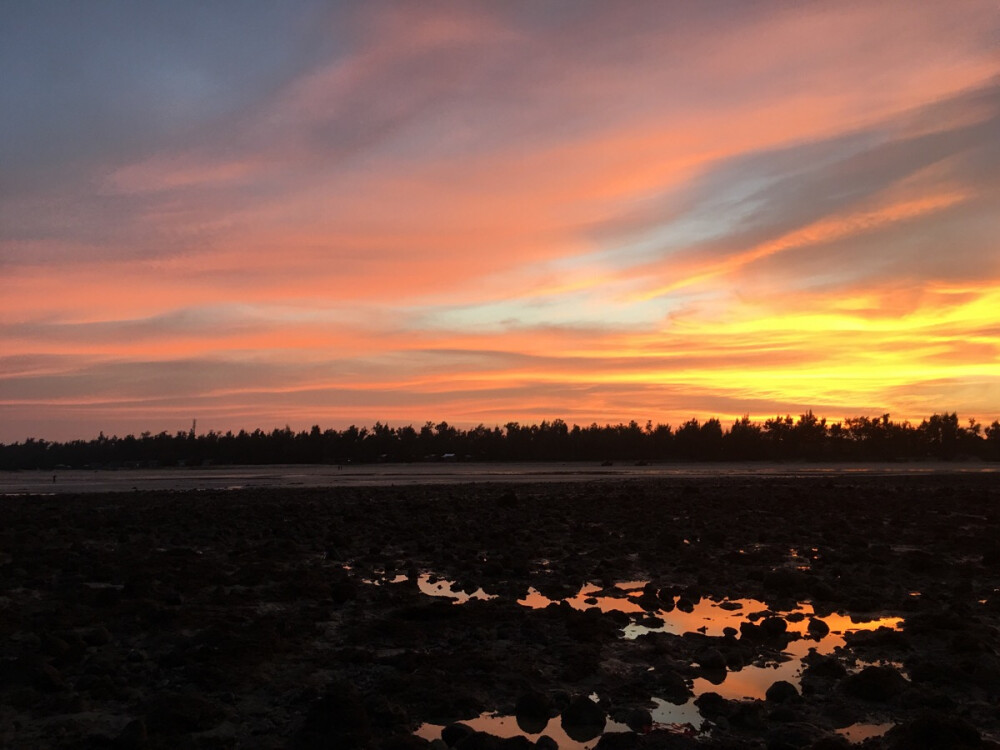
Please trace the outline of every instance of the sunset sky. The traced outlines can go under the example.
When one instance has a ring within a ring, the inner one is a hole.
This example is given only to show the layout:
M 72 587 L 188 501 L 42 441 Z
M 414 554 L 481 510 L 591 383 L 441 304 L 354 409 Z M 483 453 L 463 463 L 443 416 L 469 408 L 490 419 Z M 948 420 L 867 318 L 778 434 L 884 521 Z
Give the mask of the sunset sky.
M 946 410 L 988 422 L 1000 416 L 1000 11 L 998 2 L 396 2 L 5 2 L 0 19 L 0 442 L 178 430 L 211 430 L 447 422 L 464 426 L 561 418 L 571 423 L 752 417 L 812 411 L 834 420 L 866 414 L 916 420 Z

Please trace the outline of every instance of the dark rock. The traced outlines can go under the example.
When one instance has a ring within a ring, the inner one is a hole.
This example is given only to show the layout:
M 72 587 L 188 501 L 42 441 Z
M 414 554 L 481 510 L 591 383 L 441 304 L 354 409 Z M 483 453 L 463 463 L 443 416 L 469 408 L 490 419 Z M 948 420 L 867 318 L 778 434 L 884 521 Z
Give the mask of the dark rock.
M 763 586 L 766 591 L 782 594 L 788 594 L 797 589 L 801 582 L 802 578 L 801 574 L 797 571 L 786 568 L 779 568 L 766 573 L 763 580 Z
M 357 598 L 358 590 L 358 585 L 347 571 L 342 570 L 335 574 L 333 579 L 330 584 L 330 597 L 335 605 L 342 605 Z
M 655 692 L 660 697 L 675 705 L 685 704 L 692 694 L 685 679 L 678 673 L 670 669 L 655 672 Z
M 713 720 L 721 716 L 729 716 L 733 710 L 730 702 L 717 693 L 713 692 L 705 692 L 693 701 L 703 716 L 708 719 Z
M 515 716 L 518 726 L 528 734 L 537 734 L 542 732 L 547 725 L 553 708 L 552 701 L 544 694 L 537 692 L 530 692 L 519 697 L 515 706 Z
M 41 696 L 37 690 L 31 687 L 17 687 L 6 692 L 4 698 L 9 705 L 19 710 L 28 710 L 40 703 Z
M 760 626 L 748 621 L 744 621 L 740 623 L 739 630 L 741 638 L 752 642 L 760 641 L 764 639 L 764 634 Z
M 456 750 L 500 750 L 501 738 L 495 736 L 482 731 L 475 731 L 463 738 L 454 746 Z
M 948 712 L 956 708 L 956 703 L 953 697 L 954 693 L 950 694 L 925 685 L 916 685 L 906 690 L 900 697 L 900 706 L 909 709 L 928 709 L 940 713 Z
M 817 740 L 809 746 L 809 750 L 850 750 L 853 746 L 851 742 L 841 735 L 832 734 L 834 735 L 828 735 Z
M 977 653 L 981 653 L 987 651 L 989 647 L 984 639 L 977 634 L 965 632 L 957 633 L 952 637 L 950 645 L 953 652 L 962 654 Z
M 379 746 L 380 750 L 424 750 L 430 747 L 431 743 L 427 740 L 412 734 L 406 734 L 402 735 L 397 735 L 386 739 Z
M 140 599 L 149 597 L 152 592 L 152 584 L 146 577 L 138 576 L 127 579 L 121 591 L 122 597 L 130 599 Z
M 756 702 L 740 702 L 736 704 L 736 708 L 728 718 L 733 727 L 755 731 L 763 729 L 765 725 L 764 717 L 763 704 Z
M 578 682 L 596 673 L 600 666 L 600 646 L 595 644 L 593 647 L 577 646 L 563 665 L 561 676 L 566 682 Z
M 795 686 L 785 680 L 780 680 L 773 683 L 766 691 L 766 700 L 775 703 L 782 703 L 799 697 L 799 693 Z
M 606 724 L 606 718 L 604 710 L 586 696 L 581 695 L 574 698 L 562 713 L 561 718 L 562 726 L 568 736 L 575 741 L 586 742 L 601 734 Z
M 323 748 L 334 747 L 352 750 L 365 747 L 371 738 L 370 720 L 363 701 L 353 687 L 344 683 L 334 683 L 328 687 L 324 695 L 309 708 L 302 727 L 292 747 L 302 750 L 319 750 Z
M 711 684 L 714 685 L 720 685 L 725 681 L 727 674 L 726 669 L 719 669 L 717 670 L 702 670 L 701 677 Z
M 807 629 L 810 634 L 817 637 L 823 637 L 830 633 L 829 625 L 825 622 L 817 618 L 809 618 Z
M 121 750 L 141 750 L 148 746 L 148 735 L 145 722 L 141 719 L 134 719 L 127 723 L 115 740 L 115 747 Z
M 658 616 L 650 615 L 645 615 L 638 619 L 637 624 L 643 627 L 654 629 L 661 628 L 664 624 L 664 620 Z
M 909 638 L 901 632 L 883 626 L 871 631 L 861 631 L 845 634 L 845 641 L 850 648 L 872 648 L 905 650 L 910 648 Z
M 645 592 L 639 598 L 634 601 L 647 612 L 654 612 L 659 610 L 662 605 L 655 593 Z
M 450 747 L 455 747 L 460 741 L 473 734 L 475 730 L 465 724 L 459 723 L 452 723 L 442 729 L 441 736 L 442 740 Z
M 844 677 L 848 672 L 841 662 L 834 657 L 818 657 L 810 662 L 803 672 L 803 678 L 838 679 Z
M 933 713 L 928 713 L 904 724 L 891 728 L 886 736 L 887 746 L 890 750 L 960 750 L 964 748 L 978 748 L 982 746 L 982 738 L 975 728 L 960 718 Z
M 535 747 L 539 750 L 559 750 L 558 745 L 552 738 L 547 735 L 543 735 L 535 742 Z
M 769 730 L 765 738 L 767 750 L 798 750 L 809 747 L 817 737 L 819 733 L 816 727 L 803 723 L 795 724 L 791 723 Z
M 713 648 L 707 648 L 698 653 L 695 660 L 704 670 L 722 670 L 726 669 L 727 665 L 726 657 L 717 649 Z
M 171 735 L 209 730 L 221 723 L 225 716 L 225 712 L 221 704 L 195 694 L 185 693 L 167 693 L 154 697 L 146 716 L 146 725 L 149 732 L 158 734 Z
M 787 623 L 783 618 L 775 616 L 770 616 L 764 618 L 759 624 L 761 632 L 766 639 L 775 639 L 780 638 L 786 634 L 787 630 Z
M 88 703 L 82 696 L 77 693 L 68 691 L 62 691 L 50 697 L 46 704 L 56 712 L 66 714 L 78 714 L 91 708 Z
M 15 660 L 7 660 L 0 662 L 0 687 L 29 687 L 45 693 L 50 693 L 60 691 L 66 688 L 65 681 L 60 671 L 43 659 L 36 656 L 24 656 Z
M 767 719 L 771 722 L 786 723 L 797 721 L 800 719 L 800 712 L 794 708 L 787 704 L 779 704 L 770 710 L 767 715 Z
M 908 686 L 909 682 L 894 668 L 890 666 L 870 666 L 865 668 L 859 673 L 849 676 L 843 680 L 842 687 L 845 692 L 855 697 L 870 701 L 885 702 L 897 696 Z
M 30 682 L 37 689 L 44 692 L 54 692 L 66 689 L 65 681 L 61 673 L 53 665 L 40 661 L 37 662 L 32 662 L 28 669 Z
M 911 634 L 930 634 L 939 631 L 959 631 L 965 628 L 966 624 L 961 615 L 949 610 L 940 609 L 935 611 L 919 612 L 907 617 L 903 624 L 904 632 Z
M 726 669 L 732 671 L 741 671 L 746 664 L 746 660 L 742 651 L 735 648 L 728 651 L 725 655 L 726 665 Z
M 595 750 L 634 750 L 640 746 L 640 736 L 632 732 L 611 732 L 603 734 L 595 747 Z
M 927 683 L 935 685 L 944 686 L 955 684 L 961 684 L 966 680 L 966 676 L 959 666 L 946 662 L 933 659 L 922 659 L 907 662 L 907 668 L 913 683 Z
M 64 639 L 51 634 L 44 634 L 40 640 L 40 648 L 43 653 L 57 660 L 69 654 L 70 650 L 70 644 Z
M 102 646 L 111 642 L 112 638 L 110 633 L 105 626 L 98 626 L 83 633 L 82 637 L 86 644 L 90 646 Z
M 517 495 L 514 491 L 507 491 L 500 496 L 497 501 L 498 507 L 506 509 L 512 509 L 520 507 L 521 503 Z
M 650 711 L 644 708 L 637 708 L 628 713 L 625 724 L 634 732 L 644 733 L 650 730 L 653 723 L 653 719 Z
M 535 746 L 527 737 L 519 735 L 513 737 L 501 739 L 498 746 L 500 750 L 530 750 Z
M 907 553 L 904 557 L 906 567 L 911 571 L 917 573 L 931 573 L 936 571 L 943 567 L 943 562 L 938 556 L 928 552 L 920 550 L 915 550 Z

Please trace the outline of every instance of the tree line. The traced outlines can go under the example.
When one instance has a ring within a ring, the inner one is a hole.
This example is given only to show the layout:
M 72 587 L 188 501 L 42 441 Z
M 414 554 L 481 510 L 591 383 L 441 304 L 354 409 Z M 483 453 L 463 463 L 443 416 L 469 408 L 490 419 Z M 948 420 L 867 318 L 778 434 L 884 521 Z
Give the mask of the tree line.
M 116 468 L 232 464 L 331 464 L 434 461 L 626 461 L 630 462 L 803 460 L 832 461 L 1000 460 L 1000 420 L 985 427 L 972 418 L 963 424 L 955 413 L 936 414 L 916 424 L 892 421 L 888 414 L 877 417 L 858 417 L 830 423 L 810 411 L 796 418 L 778 416 L 759 423 L 743 417 L 725 429 L 719 419 L 690 420 L 673 429 L 669 424 L 570 425 L 559 419 L 528 425 L 512 422 L 502 426 L 459 429 L 445 422 L 395 427 L 377 422 L 371 428 L 351 426 L 343 430 L 313 428 L 297 432 L 290 429 L 195 433 L 193 429 L 186 432 L 117 436 L 61 442 L 33 439 L 0 445 L 0 469 Z

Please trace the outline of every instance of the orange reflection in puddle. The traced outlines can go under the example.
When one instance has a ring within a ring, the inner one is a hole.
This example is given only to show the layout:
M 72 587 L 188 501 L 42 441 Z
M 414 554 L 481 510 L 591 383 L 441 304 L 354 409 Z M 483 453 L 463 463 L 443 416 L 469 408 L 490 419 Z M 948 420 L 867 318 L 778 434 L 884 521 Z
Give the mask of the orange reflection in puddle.
M 663 623 L 655 628 L 633 623 L 623 629 L 624 639 L 633 639 L 645 633 L 664 632 L 680 635 L 689 632 L 701 632 L 711 636 L 722 636 L 725 628 L 738 630 L 741 623 L 758 621 L 769 614 L 785 618 L 791 639 L 782 653 L 783 661 L 747 666 L 738 671 L 725 671 L 723 681 L 717 684 L 700 677 L 693 680 L 693 692 L 696 697 L 706 692 L 714 692 L 729 700 L 764 700 L 767 689 L 781 679 L 798 686 L 803 665 L 802 659 L 812 651 L 826 655 L 846 646 L 844 635 L 850 632 L 875 630 L 882 627 L 899 630 L 903 621 L 900 617 L 881 617 L 868 620 L 857 620 L 846 614 L 834 613 L 818 616 L 810 602 L 799 603 L 791 610 L 778 611 L 770 609 L 765 602 L 753 599 L 702 599 L 696 604 L 688 601 L 690 611 L 678 610 L 676 598 L 671 609 L 646 610 L 639 602 L 647 581 L 623 581 L 606 588 L 588 582 L 575 595 L 562 599 L 551 599 L 532 587 L 517 603 L 536 610 L 563 602 L 580 611 L 595 608 L 603 612 L 615 611 L 633 615 L 657 617 Z M 542 732 L 531 734 L 520 729 L 514 716 L 485 713 L 463 724 L 501 738 L 523 736 L 535 740 L 546 734 L 562 748 L 570 750 L 588 750 L 595 747 L 600 737 L 582 743 L 568 738 L 557 717 L 551 720 Z M 678 707 L 653 697 L 653 717 L 658 726 L 665 727 L 686 725 L 697 728 L 703 721 L 693 699 Z M 480 589 L 472 594 L 454 590 L 454 583 L 443 579 L 430 580 L 432 576 L 425 573 L 419 577 L 417 585 L 424 594 L 454 598 L 457 604 L 473 598 L 496 598 Z M 883 735 L 893 724 L 859 723 L 837 731 L 853 743 Z M 418 736 L 431 740 L 440 738 L 441 725 L 424 724 L 415 732 Z M 820 636 L 809 633 L 808 626 L 812 617 L 828 625 L 829 633 Z M 629 731 L 627 726 L 608 719 L 604 732 Z
M 452 598 L 457 605 L 473 599 L 482 600 L 496 599 L 496 595 L 487 594 L 481 587 L 470 593 L 454 589 L 456 582 L 443 579 L 436 579 L 432 582 L 433 575 L 424 573 L 417 578 L 417 585 L 420 591 L 426 595 Z
M 843 634 L 861 630 L 873 630 L 883 627 L 898 630 L 902 622 L 901 617 L 885 617 L 868 620 L 855 620 L 851 616 L 837 613 L 817 616 L 811 603 L 799 603 L 792 610 L 772 611 L 765 602 L 754 599 L 702 599 L 687 611 L 679 609 L 675 598 L 673 608 L 668 611 L 663 609 L 649 610 L 643 608 L 637 600 L 647 581 L 626 581 L 607 589 L 591 583 L 584 585 L 576 595 L 560 600 L 549 599 L 534 588 L 529 588 L 527 594 L 517 603 L 537 610 L 562 601 L 579 610 L 596 608 L 603 612 L 617 611 L 628 614 L 649 615 L 661 619 L 664 624 L 653 627 L 633 623 L 624 628 L 625 638 L 632 639 L 647 632 L 665 632 L 677 634 L 700 632 L 710 636 L 722 636 L 726 627 L 738 629 L 742 622 L 756 619 L 753 615 L 773 614 L 786 618 L 790 615 L 802 615 L 798 622 L 787 622 L 788 632 L 798 634 L 814 643 L 824 640 L 825 652 L 844 645 Z M 811 617 L 823 621 L 830 628 L 830 633 L 821 639 L 811 636 L 808 631 L 808 622 Z
M 895 726 L 893 722 L 884 722 L 882 723 L 858 723 L 836 730 L 837 734 L 843 736 L 853 744 L 858 744 L 868 739 L 880 737 L 884 736 L 889 730 Z
M 704 678 L 696 678 L 693 682 L 693 691 L 696 696 L 706 692 L 714 692 L 729 700 L 764 699 L 767 690 L 775 681 L 782 680 L 798 685 L 803 665 L 801 660 L 813 650 L 821 654 L 832 654 L 835 650 L 846 646 L 844 634 L 864 630 L 875 630 L 883 626 L 898 631 L 904 618 L 884 617 L 867 620 L 857 620 L 848 615 L 837 613 L 817 615 L 811 603 L 798 603 L 793 609 L 779 611 L 771 610 L 765 602 L 754 599 L 701 599 L 697 604 L 691 603 L 690 611 L 683 611 L 677 607 L 678 599 L 673 600 L 673 609 L 646 610 L 637 601 L 647 581 L 621 582 L 606 590 L 595 584 L 585 584 L 576 595 L 562 600 L 552 600 L 533 588 L 517 603 L 533 608 L 542 608 L 563 601 L 579 611 L 595 607 L 603 612 L 617 611 L 635 615 L 648 615 L 658 618 L 663 624 L 655 625 L 631 623 L 623 628 L 623 638 L 630 640 L 647 633 L 663 632 L 680 635 L 690 632 L 701 632 L 710 636 L 723 636 L 725 628 L 739 629 L 741 623 L 758 621 L 763 616 L 773 614 L 786 619 L 788 633 L 794 636 L 782 653 L 784 661 L 748 666 L 738 671 L 726 671 L 723 682 L 716 684 Z M 825 622 L 830 632 L 822 636 L 810 634 L 808 627 L 811 618 Z M 788 621 L 788 615 L 795 615 L 795 621 Z
M 452 599 L 454 604 L 462 604 L 474 599 L 479 600 L 488 600 L 497 598 L 497 595 L 486 593 L 481 587 L 471 593 L 456 589 L 457 582 L 441 578 L 426 572 L 419 575 L 416 582 L 418 590 L 425 595 Z M 397 585 L 406 582 L 410 578 L 405 574 L 397 574 L 389 580 L 361 578 L 362 583 L 377 586 L 382 586 L 388 584 Z M 349 570 L 348 566 L 343 566 Z
M 595 584 L 585 584 L 575 596 L 560 600 L 552 600 L 533 588 L 529 588 L 527 594 L 522 598 L 518 600 L 518 604 L 534 609 L 542 609 L 550 605 L 565 602 L 574 608 L 582 611 L 595 607 L 603 612 L 615 611 L 633 614 L 639 614 L 645 611 L 639 604 L 625 596 L 597 595 L 605 589 Z
M 504 739 L 513 737 L 522 736 L 534 741 L 545 735 L 553 739 L 561 750 L 589 750 L 598 744 L 601 734 L 590 740 L 582 742 L 571 739 L 563 728 L 559 717 L 551 718 L 542 732 L 532 733 L 523 731 L 518 725 L 515 716 L 489 713 L 483 713 L 477 718 L 460 722 L 475 730 L 487 733 Z M 443 725 L 424 723 L 416 730 L 415 735 L 428 740 L 440 739 Z M 608 718 L 603 733 L 614 732 L 630 732 L 628 726 L 614 721 Z

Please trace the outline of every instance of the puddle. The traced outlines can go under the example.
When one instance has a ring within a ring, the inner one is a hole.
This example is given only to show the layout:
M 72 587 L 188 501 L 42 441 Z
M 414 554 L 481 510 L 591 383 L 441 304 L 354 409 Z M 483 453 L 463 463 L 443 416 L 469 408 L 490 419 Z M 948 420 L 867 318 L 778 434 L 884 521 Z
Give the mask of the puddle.
M 480 600 L 496 599 L 496 595 L 487 594 L 481 587 L 470 593 L 455 589 L 456 582 L 443 579 L 437 579 L 433 575 L 425 573 L 420 575 L 417 580 L 417 585 L 420 591 L 426 595 L 450 598 L 454 600 L 456 604 L 464 603 L 473 599 Z M 403 580 L 406 580 L 406 576 L 402 576 Z
M 604 612 L 615 611 L 654 619 L 655 624 L 630 623 L 623 630 L 623 638 L 631 640 L 648 633 L 669 633 L 680 635 L 691 632 L 699 632 L 711 636 L 723 636 L 727 627 L 738 632 L 741 622 L 757 622 L 766 615 L 774 614 L 785 618 L 788 632 L 800 637 L 789 642 L 782 654 L 782 659 L 760 665 L 748 665 L 738 671 L 725 671 L 723 681 L 716 683 L 702 677 L 693 680 L 693 692 L 697 696 L 705 692 L 714 692 L 729 700 L 764 699 L 767 690 L 775 681 L 784 680 L 799 687 L 803 659 L 812 651 L 826 656 L 846 646 L 844 634 L 883 627 L 899 630 L 902 621 L 901 617 L 887 617 L 856 621 L 848 615 L 835 613 L 818 616 L 810 603 L 799 603 L 792 610 L 772 611 L 765 602 L 754 599 L 701 599 L 696 603 L 681 597 L 667 598 L 660 609 L 645 609 L 640 602 L 647 581 L 620 582 L 608 589 L 588 583 L 574 596 L 561 600 L 552 600 L 532 588 L 518 603 L 531 608 L 541 608 L 563 601 L 576 609 L 584 610 L 595 607 Z M 809 632 L 810 619 L 822 621 L 830 630 L 821 636 Z
M 460 722 L 477 731 L 481 731 L 503 739 L 522 736 L 534 742 L 546 735 L 556 742 L 560 750 L 590 750 L 596 746 L 604 733 L 631 733 L 629 727 L 608 717 L 602 732 L 591 739 L 583 740 L 570 736 L 576 734 L 571 726 L 568 731 L 562 726 L 560 717 L 550 718 L 544 728 L 521 729 L 515 716 L 492 713 L 483 713 L 477 718 Z M 654 706 L 650 711 L 654 729 L 663 729 L 682 734 L 692 735 L 699 734 L 698 729 L 704 722 L 693 699 L 679 707 L 659 698 L 652 698 Z M 424 723 L 416 730 L 415 735 L 430 741 L 440 739 L 444 725 Z
M 598 743 L 604 733 L 631 732 L 627 725 L 607 718 L 603 732 L 588 740 L 575 739 L 569 735 L 576 734 L 571 726 L 568 733 L 558 716 L 550 719 L 542 730 L 526 731 L 519 726 L 515 716 L 489 713 L 483 713 L 477 718 L 461 722 L 475 730 L 484 732 L 503 739 L 522 736 L 534 742 L 543 736 L 547 736 L 556 742 L 560 750 L 592 750 Z M 680 707 L 654 697 L 655 707 L 650 711 L 653 721 L 653 727 L 671 730 L 679 733 L 694 734 L 704 720 L 692 700 Z M 444 725 L 424 723 L 414 732 L 417 736 L 429 740 L 440 739 Z
M 726 670 L 720 683 L 697 677 L 693 682 L 694 695 L 714 692 L 729 700 L 764 699 L 767 690 L 775 681 L 784 680 L 799 687 L 803 659 L 812 651 L 822 655 L 829 655 L 846 646 L 844 634 L 887 627 L 898 631 L 904 618 L 890 616 L 861 621 L 840 613 L 817 615 L 811 603 L 798 603 L 792 610 L 772 611 L 765 602 L 750 598 L 716 600 L 705 598 L 695 602 L 683 597 L 668 597 L 658 601 L 660 608 L 649 608 L 650 596 L 643 596 L 647 580 L 622 581 L 606 588 L 590 583 L 586 584 L 573 596 L 560 600 L 550 599 L 532 587 L 517 604 L 538 610 L 562 602 L 580 611 L 596 608 L 603 612 L 620 612 L 636 616 L 642 622 L 633 622 L 623 627 L 623 638 L 632 640 L 648 633 L 669 633 L 678 635 L 695 632 L 717 637 L 725 635 L 727 629 L 738 632 L 742 623 L 758 621 L 767 615 L 779 615 L 785 619 L 788 633 L 799 636 L 788 643 L 780 659 L 760 665 L 748 665 L 737 671 Z M 450 598 L 459 604 L 475 599 L 496 599 L 482 589 L 469 593 L 456 589 L 456 583 L 425 572 L 418 577 L 417 586 L 426 595 Z M 663 723 L 699 723 L 697 709 L 692 704 L 686 713 Z M 810 620 L 818 620 L 825 624 L 830 632 L 820 635 L 809 632 Z M 401 573 L 390 582 L 398 583 L 408 579 Z M 675 714 L 678 707 L 663 703 Z M 858 660 L 860 667 L 868 663 Z
M 857 723 L 836 730 L 837 734 L 843 736 L 853 744 L 857 744 L 871 738 L 883 737 L 889 730 L 895 726 L 893 722 L 886 722 L 884 723 Z
M 599 742 L 601 734 L 584 741 L 572 739 L 563 727 L 559 717 L 551 718 L 542 731 L 531 733 L 520 729 L 515 716 L 485 713 L 474 719 L 461 722 L 475 730 L 485 732 L 504 739 L 520 736 L 536 741 L 543 736 L 547 736 L 556 742 L 560 750 L 591 750 Z M 425 723 L 419 727 L 414 734 L 428 740 L 440 739 L 443 726 Z M 616 722 L 608 718 L 603 732 L 629 732 L 627 725 Z
M 649 633 L 669 633 L 679 635 L 696 632 L 715 637 L 739 633 L 741 623 L 758 622 L 765 617 L 775 615 L 784 618 L 791 639 L 777 660 L 720 673 L 721 681 L 715 682 L 700 676 L 692 681 L 694 697 L 713 691 L 728 700 L 764 700 L 767 689 L 781 679 L 799 687 L 804 658 L 812 652 L 827 656 L 846 647 L 845 634 L 884 627 L 899 631 L 903 621 L 902 617 L 884 617 L 858 621 L 848 615 L 836 613 L 817 615 L 811 603 L 803 602 L 788 610 L 774 611 L 764 602 L 754 599 L 700 599 L 696 601 L 682 597 L 655 598 L 644 590 L 648 581 L 632 580 L 605 587 L 591 583 L 582 586 L 574 596 L 553 600 L 532 587 L 516 603 L 537 610 L 562 602 L 580 611 L 596 608 L 603 612 L 619 612 L 632 615 L 635 620 L 622 629 L 622 638 L 632 640 Z M 590 750 L 600 738 L 582 742 L 568 737 L 558 718 L 550 720 L 542 732 L 531 733 L 521 730 L 514 716 L 486 713 L 465 723 L 475 729 L 503 738 L 521 736 L 536 740 L 544 734 L 556 741 L 560 747 L 572 750 Z M 692 733 L 705 722 L 693 700 L 680 706 L 652 697 L 654 708 L 651 712 L 656 726 Z M 456 583 L 424 572 L 417 578 L 417 588 L 426 595 L 451 598 L 457 605 L 471 600 L 497 598 L 480 589 L 470 593 L 459 590 Z M 884 734 L 893 724 L 859 723 L 837 731 L 853 743 Z M 424 723 L 416 733 L 428 740 L 439 739 L 442 726 Z M 627 726 L 608 719 L 604 732 L 629 731 Z M 822 633 L 809 630 L 810 621 L 821 621 L 829 631 Z M 397 584 L 408 579 L 401 573 L 388 582 Z M 366 580 L 369 584 L 382 585 L 385 580 Z M 862 660 L 855 660 L 859 668 L 868 665 Z
M 694 697 L 686 703 L 679 706 L 658 698 L 653 698 L 654 708 L 650 711 L 654 724 L 666 726 L 679 730 L 687 724 L 694 730 L 700 728 L 704 721 L 698 708 L 694 703 Z
M 595 607 L 604 612 L 614 611 L 657 618 L 663 622 L 655 626 L 632 623 L 624 627 L 624 637 L 630 640 L 646 633 L 664 632 L 681 635 L 690 632 L 700 632 L 710 636 L 722 636 L 727 627 L 738 631 L 741 622 L 758 620 L 766 614 L 781 615 L 787 622 L 788 632 L 798 634 L 815 647 L 822 644 L 819 653 L 829 653 L 845 644 L 843 634 L 863 630 L 874 630 L 880 627 L 899 629 L 902 617 L 887 617 L 855 622 L 850 616 L 835 613 L 817 616 L 811 603 L 800 603 L 791 610 L 773 611 L 763 601 L 752 599 L 702 599 L 696 603 L 681 597 L 675 597 L 663 602 L 663 608 L 646 610 L 639 601 L 646 581 L 630 581 L 617 584 L 607 590 L 595 584 L 585 584 L 575 596 L 560 600 L 552 600 L 533 588 L 517 603 L 532 608 L 540 609 L 563 601 L 579 611 Z M 821 638 L 810 636 L 808 629 L 810 617 L 825 622 L 830 632 Z M 794 621 L 787 621 L 790 615 Z
M 625 595 L 631 591 L 618 585 L 611 588 L 611 595 L 599 585 L 591 584 L 585 584 L 575 596 L 560 600 L 552 600 L 533 588 L 529 588 L 527 594 L 516 603 L 534 609 L 544 609 L 550 605 L 565 602 L 575 609 L 583 611 L 595 607 L 604 612 L 618 611 L 633 614 L 640 614 L 645 612 L 642 606 L 632 599 Z
M 472 592 L 467 592 L 455 587 L 459 585 L 456 581 L 440 578 L 432 573 L 427 572 L 417 575 L 417 588 L 425 595 L 452 599 L 457 604 L 462 604 L 474 599 L 479 600 L 496 599 L 496 595 L 487 594 L 481 587 Z M 409 578 L 406 574 L 400 573 L 389 579 L 381 578 L 371 579 L 362 577 L 361 582 L 369 585 L 380 586 L 388 584 L 398 584 L 406 582 Z M 350 566 L 344 565 L 344 570 L 351 570 Z

